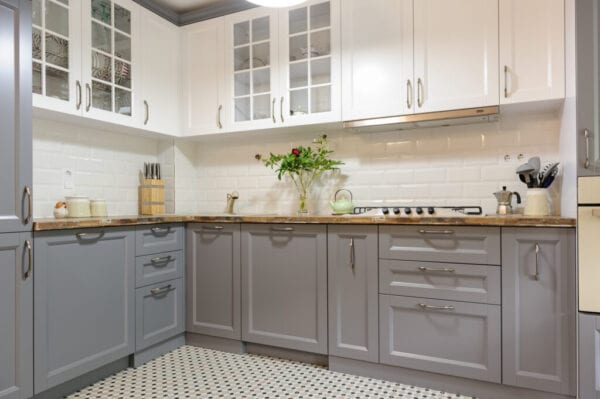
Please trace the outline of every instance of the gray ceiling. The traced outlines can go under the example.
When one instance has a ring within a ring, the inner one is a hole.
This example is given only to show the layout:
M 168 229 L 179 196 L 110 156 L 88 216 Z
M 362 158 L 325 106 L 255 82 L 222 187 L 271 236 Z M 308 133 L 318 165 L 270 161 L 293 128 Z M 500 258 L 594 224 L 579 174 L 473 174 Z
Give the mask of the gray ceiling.
M 253 4 L 249 3 L 245 0 L 133 0 L 145 7 L 178 25 L 185 25 L 204 20 L 214 18 L 233 13 L 255 7 Z

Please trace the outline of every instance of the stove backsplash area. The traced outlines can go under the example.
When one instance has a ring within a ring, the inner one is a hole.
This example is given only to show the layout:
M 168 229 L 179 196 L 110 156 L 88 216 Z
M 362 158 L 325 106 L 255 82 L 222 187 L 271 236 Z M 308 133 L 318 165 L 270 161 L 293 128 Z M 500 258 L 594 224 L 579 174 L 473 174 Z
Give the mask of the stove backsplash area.
M 359 133 L 347 130 L 327 133 L 334 158 L 345 162 L 340 174 L 331 176 L 315 185 L 308 207 L 314 213 L 330 213 L 329 201 L 338 188 L 345 187 L 353 192 L 355 205 L 381 205 L 381 199 L 391 204 L 482 205 L 484 213 L 495 213 L 496 201 L 492 194 L 505 185 L 508 189 L 525 194 L 525 185 L 520 182 L 515 172 L 516 168 L 532 155 L 540 156 L 543 162 L 559 160 L 560 115 L 556 113 L 501 115 L 499 122 L 463 126 L 441 127 L 379 133 Z M 305 145 L 323 132 L 318 130 L 300 133 L 281 130 L 267 134 L 227 135 L 207 139 L 193 146 L 187 141 L 177 141 L 175 147 L 176 183 L 176 212 L 220 212 L 224 210 L 226 193 L 236 190 L 241 195 L 235 207 L 238 213 L 294 213 L 298 207 L 297 194 L 291 182 L 278 182 L 274 172 L 255 160 L 255 154 L 279 153 L 300 145 Z M 560 184 L 554 184 L 553 192 L 556 213 L 560 210 L 559 198 Z

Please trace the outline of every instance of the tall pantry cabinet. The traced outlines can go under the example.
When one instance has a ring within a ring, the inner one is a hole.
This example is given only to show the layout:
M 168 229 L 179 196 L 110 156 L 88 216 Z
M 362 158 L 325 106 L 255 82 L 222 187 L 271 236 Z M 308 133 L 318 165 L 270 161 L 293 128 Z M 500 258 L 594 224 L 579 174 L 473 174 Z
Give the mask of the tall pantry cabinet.
M 0 175 L 0 277 L 0 399 L 22 399 L 33 395 L 33 276 L 31 226 L 32 204 L 31 197 L 32 173 L 31 93 L 31 0 L 0 0 L 0 96 L 0 167 L 2 171 Z

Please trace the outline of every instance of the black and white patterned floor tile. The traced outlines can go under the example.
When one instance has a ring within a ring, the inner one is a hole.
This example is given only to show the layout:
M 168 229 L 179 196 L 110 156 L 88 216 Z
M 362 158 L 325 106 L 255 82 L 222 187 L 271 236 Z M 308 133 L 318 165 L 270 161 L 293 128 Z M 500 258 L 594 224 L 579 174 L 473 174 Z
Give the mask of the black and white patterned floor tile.
M 188 346 L 184 346 L 136 369 L 128 369 L 116 374 L 71 395 L 66 399 L 160 399 L 164 398 L 175 399 L 194 398 L 205 399 L 360 399 L 471 399 L 464 396 L 374 379 L 329 371 L 320 366 L 264 356 L 231 354 L 212 350 Z

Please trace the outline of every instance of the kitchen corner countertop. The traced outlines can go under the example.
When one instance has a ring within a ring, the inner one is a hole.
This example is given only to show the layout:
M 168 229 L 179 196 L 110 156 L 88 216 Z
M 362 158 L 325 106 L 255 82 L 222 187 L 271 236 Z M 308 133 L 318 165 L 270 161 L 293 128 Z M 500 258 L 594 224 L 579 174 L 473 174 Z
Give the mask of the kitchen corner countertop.
M 576 219 L 556 216 L 540 217 L 530 217 L 521 215 L 499 216 L 462 216 L 442 217 L 428 216 L 418 217 L 339 215 L 316 215 L 308 216 L 245 214 L 236 215 L 216 214 L 207 213 L 190 215 L 126 216 L 119 216 L 100 218 L 88 218 L 58 219 L 50 218 L 34 219 L 33 231 L 59 230 L 87 228 L 146 225 L 168 223 L 273 223 L 296 224 L 354 224 L 377 225 L 424 225 L 457 226 L 487 226 L 510 227 L 551 227 L 572 228 L 576 226 Z

